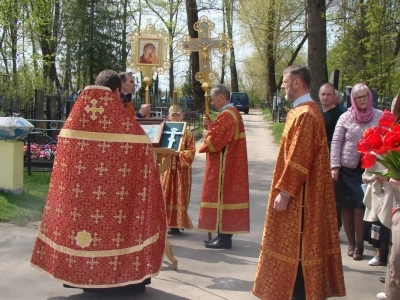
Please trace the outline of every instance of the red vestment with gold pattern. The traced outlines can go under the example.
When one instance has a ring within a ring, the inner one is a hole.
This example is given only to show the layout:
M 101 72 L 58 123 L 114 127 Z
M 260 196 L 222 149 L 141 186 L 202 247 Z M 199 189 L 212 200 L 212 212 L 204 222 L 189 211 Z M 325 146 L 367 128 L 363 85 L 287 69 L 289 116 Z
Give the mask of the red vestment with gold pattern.
M 193 227 L 192 223 L 188 215 L 187 211 L 190 199 L 192 180 L 192 172 L 191 165 L 194 159 L 196 148 L 193 133 L 187 129 L 183 137 L 182 148 L 176 160 L 176 169 L 172 170 L 172 160 L 167 171 L 161 174 L 161 180 L 164 192 L 164 196 L 166 204 L 168 226 L 171 228 L 181 228 L 192 229 Z
M 244 233 L 249 232 L 250 228 L 249 207 L 249 191 L 248 168 L 247 152 L 244 123 L 240 113 L 235 107 L 229 106 L 218 115 L 215 121 L 211 124 L 210 129 L 204 138 L 204 142 L 199 151 L 201 153 L 206 153 L 206 167 L 205 171 L 198 226 L 199 230 L 211 232 L 218 232 L 223 234 Z
M 142 282 L 146 279 L 157 275 L 160 270 L 166 242 L 166 221 L 165 208 L 159 174 L 156 168 L 153 149 L 149 139 L 135 119 L 123 106 L 120 99 L 106 87 L 89 86 L 81 93 L 59 135 L 57 151 L 48 194 L 42 220 L 31 259 L 32 266 L 44 271 L 51 277 L 68 285 L 84 288 L 103 288 L 123 286 Z
M 311 100 L 299 105 L 289 112 L 281 139 L 269 197 L 261 250 L 253 292 L 260 299 L 277 300 L 291 300 L 300 261 L 304 277 L 306 300 L 321 300 L 330 297 L 345 296 L 345 290 L 336 212 L 336 206 L 330 170 L 327 141 L 323 116 L 315 102 Z M 279 212 L 274 210 L 274 200 L 281 191 L 289 195 L 290 199 L 286 210 Z

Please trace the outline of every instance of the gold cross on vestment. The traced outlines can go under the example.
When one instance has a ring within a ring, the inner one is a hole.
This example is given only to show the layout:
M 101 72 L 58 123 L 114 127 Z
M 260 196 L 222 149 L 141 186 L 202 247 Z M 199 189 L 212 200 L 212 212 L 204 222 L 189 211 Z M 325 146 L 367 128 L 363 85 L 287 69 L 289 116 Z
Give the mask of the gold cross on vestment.
M 124 242 L 124 238 L 121 237 L 121 233 L 118 233 L 116 238 L 111 239 L 116 245 L 116 247 L 119 247 L 121 242 Z
M 102 192 L 102 188 L 103 187 L 99 186 L 98 185 L 97 190 L 93 191 L 92 190 L 92 194 L 96 195 L 96 199 L 99 200 L 101 200 L 99 199 L 107 193 L 103 191 Z
M 94 219 L 94 223 L 97 224 L 99 223 L 99 219 L 100 219 L 104 218 L 104 215 L 99 214 L 100 210 L 98 209 L 95 210 L 96 214 L 93 214 L 89 216 L 93 219 Z
M 123 168 L 119 168 L 118 171 L 122 173 L 122 177 L 126 178 L 124 177 L 126 177 L 128 172 L 131 172 L 131 169 L 127 167 L 127 163 L 124 163 L 123 166 Z
M 91 113 L 90 119 L 95 120 L 97 119 L 96 113 L 98 113 L 102 114 L 104 112 L 104 108 L 102 107 L 97 108 L 96 106 L 97 102 L 98 101 L 94 99 L 91 101 L 92 107 L 89 107 L 89 105 L 86 106 L 85 109 L 86 112 Z
M 121 201 L 123 201 L 126 195 L 127 196 L 129 194 L 128 191 L 125 191 L 125 187 L 123 185 L 120 190 L 115 193 L 119 196 L 121 197 L 119 197 Z
M 120 261 L 118 261 L 118 257 L 116 255 L 114 258 L 114 261 L 110 261 L 109 264 L 113 266 L 113 270 L 115 271 L 117 270 L 117 266 L 121 265 L 123 263 Z
M 99 176 L 101 177 L 103 176 L 103 172 L 107 172 L 108 170 L 108 168 L 104 167 L 104 163 L 102 161 L 100 164 L 100 167 L 96 167 L 95 170 L 99 172 Z
M 70 214 L 73 218 L 73 222 L 74 222 L 78 219 L 77 218 L 81 216 L 81 214 L 77 212 L 77 207 L 74 207 L 74 210 L 70 212 Z
M 120 224 L 121 224 L 123 219 L 126 219 L 126 215 L 123 214 L 123 210 L 121 209 L 119 210 L 119 214 L 117 215 L 112 216 L 119 221 L 117 221 L 119 225 Z
M 89 266 L 90 270 L 93 270 L 95 265 L 97 265 L 100 263 L 97 261 L 92 257 L 91 260 L 87 260 L 86 263 L 86 264 L 90 266 L 90 268 Z

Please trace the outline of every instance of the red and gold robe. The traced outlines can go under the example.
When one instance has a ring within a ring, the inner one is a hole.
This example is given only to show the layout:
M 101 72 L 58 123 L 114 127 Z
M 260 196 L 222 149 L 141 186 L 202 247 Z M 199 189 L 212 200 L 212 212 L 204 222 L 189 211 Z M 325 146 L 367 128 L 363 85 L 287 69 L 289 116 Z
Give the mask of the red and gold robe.
M 307 300 L 318 300 L 345 295 L 345 289 L 336 215 L 336 207 L 330 170 L 327 141 L 323 117 L 316 103 L 311 100 L 299 105 L 288 113 L 284 130 L 280 143 L 279 150 L 269 197 L 261 250 L 253 292 L 257 297 L 267 300 L 291 300 L 297 273 L 297 269 L 301 260 Z M 280 191 L 290 195 L 289 203 L 285 211 L 278 212 L 273 209 L 274 201 Z M 304 204 L 304 213 L 301 211 Z
M 71 286 L 85 288 L 99 288 L 116 287 L 139 283 L 150 277 L 157 275 L 160 270 L 166 241 L 166 216 L 161 184 L 155 162 L 153 149 L 149 139 L 135 119 L 123 106 L 120 99 L 105 87 L 89 86 L 81 93 L 59 135 L 57 151 L 48 194 L 42 220 L 31 258 L 31 264 L 55 279 Z
M 164 196 L 166 204 L 167 214 L 167 220 L 169 228 L 183 228 L 192 229 L 193 227 L 192 223 L 188 215 L 187 211 L 190 199 L 192 180 L 192 170 L 191 165 L 195 156 L 196 148 L 193 133 L 189 130 L 187 128 L 182 143 L 182 148 L 176 160 L 176 169 L 172 171 L 172 159 L 170 166 L 167 171 L 161 174 L 161 180 L 164 192 Z
M 246 140 L 243 120 L 238 110 L 234 107 L 230 106 L 219 114 L 204 138 L 204 142 L 199 151 L 201 153 L 206 153 L 206 166 L 201 201 L 198 226 L 199 230 L 211 232 L 218 232 L 228 234 L 249 232 L 250 228 L 249 213 L 249 191 L 248 168 Z

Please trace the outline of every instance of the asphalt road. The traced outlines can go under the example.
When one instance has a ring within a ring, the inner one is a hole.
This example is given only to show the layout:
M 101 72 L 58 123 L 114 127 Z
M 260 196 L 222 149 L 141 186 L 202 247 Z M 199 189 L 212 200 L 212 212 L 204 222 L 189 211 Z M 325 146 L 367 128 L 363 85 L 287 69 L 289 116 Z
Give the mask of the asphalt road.
M 152 279 L 152 284 L 147 287 L 145 293 L 131 296 L 103 295 L 84 293 L 79 289 L 65 289 L 60 282 L 55 281 L 29 265 L 29 261 L 37 230 L 38 224 L 32 224 L 28 227 L 19 227 L 8 224 L 0 223 L 0 300 L 7 300 L 76 300 L 113 299 L 176 300 L 184 299 L 207 300 L 233 299 L 244 300 L 257 299 L 251 293 L 259 252 L 269 190 L 278 147 L 273 143 L 268 127 L 269 123 L 263 120 L 261 112 L 251 110 L 249 115 L 244 115 L 247 136 L 250 182 L 251 232 L 247 234 L 235 235 L 233 239 L 233 248 L 228 250 L 205 249 L 203 243 L 205 234 L 196 230 L 186 231 L 180 235 L 169 237 L 175 256 L 178 260 L 178 270 L 173 270 L 169 262 L 165 257 L 163 267 L 158 276 Z M 372 247 L 366 246 L 364 261 L 355 261 L 346 255 L 347 246 L 344 232 L 340 232 L 347 293 L 347 297 L 330 299 L 363 300 L 376 299 L 376 293 L 383 291 L 383 284 L 378 281 L 379 276 L 384 276 L 385 268 L 368 266 L 368 261 L 374 254 Z M 193 182 L 189 214 L 196 229 L 205 162 L 205 155 L 197 153 L 193 167 Z

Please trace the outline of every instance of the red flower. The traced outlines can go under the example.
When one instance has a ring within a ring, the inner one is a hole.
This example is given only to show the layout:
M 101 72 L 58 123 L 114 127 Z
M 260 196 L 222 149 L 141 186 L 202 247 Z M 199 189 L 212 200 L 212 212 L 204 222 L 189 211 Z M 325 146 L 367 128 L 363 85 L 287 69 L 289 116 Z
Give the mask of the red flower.
M 394 124 L 396 120 L 396 116 L 388 110 L 385 109 L 378 123 L 380 125 L 378 126 L 390 127 Z
M 399 151 L 400 149 L 400 132 L 393 131 L 389 131 L 384 137 L 383 142 L 384 140 L 384 145 L 390 150 L 395 151 Z
M 380 127 L 378 126 L 379 127 L 374 127 L 373 130 L 378 132 L 380 133 L 382 137 L 390 130 L 384 127 Z M 400 131 L 400 128 L 399 129 Z
M 367 136 L 365 139 L 366 143 L 370 144 L 371 145 L 373 149 L 379 149 L 383 145 L 382 136 L 380 132 L 378 130 L 374 129 L 373 130 L 373 131 L 367 135 Z
M 380 147 L 382 148 L 376 149 L 374 149 L 374 152 L 379 155 L 383 155 L 387 153 L 389 150 L 389 148 L 384 144 Z
M 366 128 L 368 129 L 364 130 L 363 135 L 364 138 L 367 138 L 374 132 L 374 128 L 372 127 L 370 128 Z
M 398 124 L 394 125 L 391 129 L 391 131 L 398 132 L 400 132 L 400 124 Z
M 369 152 L 373 149 L 372 144 L 367 142 L 366 139 L 360 139 L 357 145 L 357 151 L 361 153 L 365 153 Z
M 376 156 L 370 153 L 363 153 L 361 158 L 361 162 L 362 162 L 361 168 L 365 168 L 363 169 L 369 168 L 375 165 L 376 161 Z

